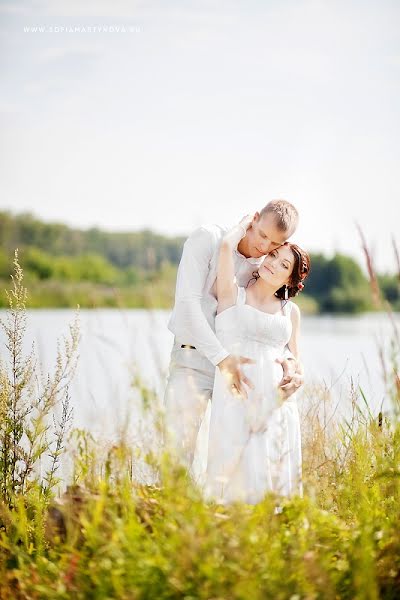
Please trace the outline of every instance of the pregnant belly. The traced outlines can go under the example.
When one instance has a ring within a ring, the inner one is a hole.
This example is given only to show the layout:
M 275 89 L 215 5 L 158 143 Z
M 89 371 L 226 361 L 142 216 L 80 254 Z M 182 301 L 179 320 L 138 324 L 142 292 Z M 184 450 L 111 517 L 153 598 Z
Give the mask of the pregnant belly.
M 260 390 L 264 389 L 270 394 L 272 389 L 276 389 L 283 376 L 283 367 L 275 360 L 282 357 L 283 349 L 274 347 L 257 341 L 249 340 L 226 340 L 221 340 L 225 348 L 232 354 L 237 355 L 254 360 L 255 364 L 246 364 L 242 366 L 245 373 Z
M 244 365 L 244 368 L 248 377 L 254 379 L 253 383 L 260 390 L 271 393 L 272 390 L 277 388 L 283 376 L 283 370 L 282 365 L 276 362 L 277 354 L 275 353 L 259 353 L 258 355 L 250 352 L 246 356 L 254 360 L 256 364 Z
M 252 365 L 244 365 L 244 370 L 247 376 L 255 388 L 248 391 L 248 397 L 245 403 L 246 420 L 252 432 L 263 432 L 267 430 L 272 413 L 281 406 L 281 400 L 279 395 L 278 386 L 282 378 L 283 370 L 280 364 L 275 362 L 276 357 L 276 353 L 261 353 L 256 359 L 256 363 Z

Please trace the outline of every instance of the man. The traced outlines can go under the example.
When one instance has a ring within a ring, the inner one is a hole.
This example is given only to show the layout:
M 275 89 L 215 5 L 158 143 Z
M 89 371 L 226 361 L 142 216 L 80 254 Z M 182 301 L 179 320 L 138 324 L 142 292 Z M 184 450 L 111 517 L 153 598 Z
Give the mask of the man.
M 209 400 L 212 394 L 215 368 L 219 368 L 225 375 L 228 383 L 246 397 L 246 385 L 252 385 L 242 370 L 242 365 L 252 361 L 245 357 L 231 355 L 225 350 L 215 334 L 214 323 L 217 309 L 216 288 L 216 277 L 219 246 L 227 229 L 215 225 L 200 228 L 192 233 L 185 242 L 177 276 L 175 304 L 168 327 L 175 336 L 165 397 L 165 414 L 168 440 L 176 451 L 181 462 L 189 469 L 192 465 L 198 432 Z M 298 222 L 298 212 L 292 204 L 284 200 L 274 200 L 267 204 L 260 212 L 256 212 L 248 229 L 239 243 L 234 257 L 236 278 L 238 286 L 246 286 L 266 254 L 283 244 L 295 232 Z M 284 376 L 280 384 L 285 398 L 289 397 L 303 382 L 302 369 L 296 370 L 296 361 L 287 348 L 282 361 Z

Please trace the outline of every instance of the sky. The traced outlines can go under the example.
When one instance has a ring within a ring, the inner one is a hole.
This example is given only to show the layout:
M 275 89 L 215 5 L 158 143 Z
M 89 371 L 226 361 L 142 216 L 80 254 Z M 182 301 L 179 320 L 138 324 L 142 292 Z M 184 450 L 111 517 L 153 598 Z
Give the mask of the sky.
M 400 217 L 400 2 L 385 0 L 202 0 L 94 1 L 72 0 L 0 0 L 0 210 L 28 211 L 45 220 L 63 222 L 81 228 L 96 226 L 107 230 L 132 231 L 147 228 L 169 235 L 186 234 L 203 223 L 233 224 L 245 214 L 259 210 L 271 199 L 284 198 L 293 202 L 300 212 L 300 225 L 293 239 L 311 252 L 343 252 L 363 261 L 356 222 L 362 227 L 379 270 L 395 270 L 391 238 L 400 243 L 399 223 Z

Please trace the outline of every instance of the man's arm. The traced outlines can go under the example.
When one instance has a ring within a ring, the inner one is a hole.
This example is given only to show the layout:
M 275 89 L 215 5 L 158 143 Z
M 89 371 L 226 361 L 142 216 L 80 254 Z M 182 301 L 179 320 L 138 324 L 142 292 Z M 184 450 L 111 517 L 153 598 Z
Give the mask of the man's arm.
M 176 336 L 184 342 L 192 345 L 215 366 L 230 354 L 225 350 L 212 329 L 202 309 L 201 302 L 204 292 L 204 288 L 209 272 L 209 267 L 216 243 L 211 232 L 202 227 L 193 232 L 185 242 L 181 259 L 178 270 L 175 299 L 174 318 L 170 328 Z
M 211 232 L 201 227 L 193 233 L 185 242 L 182 256 L 178 270 L 174 314 L 169 326 L 171 331 L 181 340 L 193 346 L 213 364 L 219 367 L 224 374 L 230 387 L 246 397 L 246 392 L 243 384 L 252 385 L 246 378 L 241 369 L 243 363 L 254 362 L 249 359 L 243 357 L 231 355 L 224 349 L 204 315 L 201 304 L 208 275 L 210 262 L 216 245 Z

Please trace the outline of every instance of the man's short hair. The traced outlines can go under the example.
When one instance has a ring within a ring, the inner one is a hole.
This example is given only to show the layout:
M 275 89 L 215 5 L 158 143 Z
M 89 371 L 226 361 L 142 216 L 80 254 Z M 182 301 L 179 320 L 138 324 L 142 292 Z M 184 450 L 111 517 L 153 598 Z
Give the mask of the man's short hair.
M 272 214 L 275 216 L 277 228 L 282 231 L 287 231 L 294 232 L 298 224 L 299 216 L 297 209 L 289 201 L 279 199 L 270 201 L 260 212 L 260 217 L 266 214 Z

